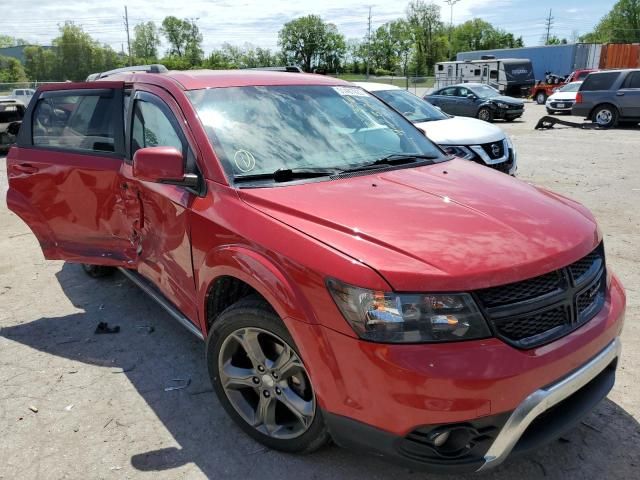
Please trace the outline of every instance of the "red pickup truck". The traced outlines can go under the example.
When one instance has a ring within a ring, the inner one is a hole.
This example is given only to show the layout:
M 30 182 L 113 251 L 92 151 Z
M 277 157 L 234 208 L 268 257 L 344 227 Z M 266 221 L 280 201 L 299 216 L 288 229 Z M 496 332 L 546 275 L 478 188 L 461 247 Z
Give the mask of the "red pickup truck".
M 37 90 L 7 161 L 9 185 L 6 203 L 35 233 L 46 258 L 88 264 L 86 271 L 96 278 L 117 269 L 160 303 L 173 317 L 206 344 L 206 362 L 219 402 L 242 430 L 269 447 L 289 452 L 311 452 L 332 439 L 339 445 L 374 453 L 412 468 L 444 472 L 485 470 L 502 463 L 510 453 L 532 449 L 563 434 L 592 410 L 614 385 L 625 306 L 625 290 L 606 264 L 603 236 L 591 212 L 576 202 L 472 162 L 447 155 L 407 119 L 359 87 L 328 76 L 257 71 L 148 71 L 101 74 L 96 81 L 46 85 Z
M 548 97 L 552 95 L 557 89 L 571 82 L 584 80 L 591 72 L 598 71 L 595 69 L 580 69 L 573 72 L 561 82 L 555 83 L 539 82 L 532 88 L 530 96 L 532 98 L 540 105 L 544 105 Z

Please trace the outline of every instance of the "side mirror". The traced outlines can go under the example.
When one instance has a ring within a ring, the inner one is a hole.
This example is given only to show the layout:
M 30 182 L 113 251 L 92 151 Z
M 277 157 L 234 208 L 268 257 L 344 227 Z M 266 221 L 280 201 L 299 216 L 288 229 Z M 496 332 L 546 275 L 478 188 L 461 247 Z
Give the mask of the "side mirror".
M 474 94 L 469 94 L 468 93 L 467 98 L 471 100 L 476 100 L 478 97 Z
M 196 174 L 185 174 L 184 167 L 184 159 L 182 153 L 174 147 L 161 146 L 163 147 L 148 147 L 137 150 L 133 158 L 133 176 L 139 180 L 160 183 L 178 185 L 194 188 L 198 188 L 199 180 Z

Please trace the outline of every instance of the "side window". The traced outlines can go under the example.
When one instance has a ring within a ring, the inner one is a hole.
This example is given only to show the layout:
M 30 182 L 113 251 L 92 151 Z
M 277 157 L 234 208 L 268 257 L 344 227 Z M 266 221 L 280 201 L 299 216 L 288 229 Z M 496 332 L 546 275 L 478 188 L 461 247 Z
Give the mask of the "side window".
M 633 89 L 640 89 L 640 71 L 636 71 L 638 72 L 633 72 L 628 75 L 622 88 Z
M 32 119 L 32 138 L 34 146 L 61 148 L 86 152 L 114 152 L 114 111 L 115 105 L 112 95 L 88 94 L 86 95 L 59 95 L 41 98 L 36 105 Z
M 450 88 L 446 88 L 440 91 L 439 95 L 444 96 L 456 96 L 457 88 L 455 87 L 448 87 Z
M 457 96 L 464 97 L 466 98 L 471 92 L 466 88 L 462 87 L 460 87 L 459 89 L 458 87 L 458 92 Z
M 498 78 L 498 71 L 496 70 L 491 70 L 490 73 L 490 79 L 497 80 Z
M 140 148 L 160 146 L 172 146 L 185 153 L 186 149 L 186 145 L 181 136 L 173 125 L 165 112 L 157 104 L 137 99 L 134 105 L 133 120 L 131 136 L 131 159 L 135 153 Z
M 605 72 L 601 73 L 593 73 L 588 76 L 581 87 L 580 91 L 589 91 L 610 90 L 618 78 L 619 76 L 619 72 Z

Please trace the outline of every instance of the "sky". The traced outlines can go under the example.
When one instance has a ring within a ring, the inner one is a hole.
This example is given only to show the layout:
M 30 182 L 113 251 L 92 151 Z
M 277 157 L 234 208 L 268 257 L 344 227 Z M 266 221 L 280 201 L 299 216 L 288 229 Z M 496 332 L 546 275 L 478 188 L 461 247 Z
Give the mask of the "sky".
M 282 25 L 291 19 L 311 13 L 318 14 L 326 21 L 334 23 L 347 38 L 361 38 L 366 34 L 368 11 L 371 6 L 373 28 L 391 20 L 404 16 L 408 0 L 217 0 L 193 0 L 171 1 L 127 0 L 130 29 L 137 23 L 151 20 L 159 24 L 165 16 L 172 15 L 196 20 L 204 38 L 203 46 L 206 53 L 226 42 L 240 46 L 247 42 L 265 48 L 277 49 L 277 34 Z M 458 0 L 453 9 L 453 23 L 458 24 L 475 17 L 479 17 L 524 39 L 526 45 L 538 45 L 545 30 L 545 20 L 552 8 L 553 23 L 552 34 L 570 39 L 576 34 L 586 34 L 613 6 L 615 0 Z M 80 25 L 96 39 L 118 50 L 126 46 L 127 37 L 123 19 L 125 3 L 120 0 L 85 1 L 81 0 L 28 0 L 15 8 L 4 8 L 0 20 L 0 33 L 20 37 L 32 42 L 47 45 L 58 34 L 58 25 L 69 19 Z M 450 21 L 450 9 L 444 0 L 433 0 L 435 4 L 442 6 L 442 16 L 446 23 Z

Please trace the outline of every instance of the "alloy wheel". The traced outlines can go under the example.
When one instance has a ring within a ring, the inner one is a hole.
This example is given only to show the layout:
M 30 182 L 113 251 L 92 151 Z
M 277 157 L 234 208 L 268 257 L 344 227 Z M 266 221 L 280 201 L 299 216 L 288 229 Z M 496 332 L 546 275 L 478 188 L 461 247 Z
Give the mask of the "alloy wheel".
M 226 396 L 233 407 L 246 422 L 260 432 L 272 438 L 289 439 L 299 437 L 309 428 L 315 417 L 316 402 L 307 371 L 298 355 L 288 343 L 273 333 L 259 328 L 245 327 L 235 331 L 224 340 L 218 358 L 218 365 L 220 381 Z

